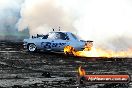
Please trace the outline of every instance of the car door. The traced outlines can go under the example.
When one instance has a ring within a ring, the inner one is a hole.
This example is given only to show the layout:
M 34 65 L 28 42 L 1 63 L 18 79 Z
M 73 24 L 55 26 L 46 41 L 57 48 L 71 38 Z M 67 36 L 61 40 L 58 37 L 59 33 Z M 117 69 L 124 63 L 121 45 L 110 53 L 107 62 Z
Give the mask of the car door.
M 56 35 L 56 39 L 52 40 L 52 49 L 55 51 L 63 51 L 64 47 L 67 45 L 68 45 L 69 41 L 66 34 L 62 32 L 57 32 Z
M 53 48 L 51 47 L 52 43 L 51 45 L 52 39 L 48 39 L 48 33 L 47 35 L 43 35 L 43 37 L 39 37 L 35 39 L 37 41 L 35 41 L 38 49 L 49 50 L 51 50 Z
M 63 51 L 64 48 L 67 44 L 68 46 L 68 41 L 60 39 L 55 39 L 57 40 L 53 40 L 52 43 L 52 49 L 55 51 Z
M 52 40 L 50 39 L 43 39 L 41 42 L 41 48 L 44 50 L 52 50 Z

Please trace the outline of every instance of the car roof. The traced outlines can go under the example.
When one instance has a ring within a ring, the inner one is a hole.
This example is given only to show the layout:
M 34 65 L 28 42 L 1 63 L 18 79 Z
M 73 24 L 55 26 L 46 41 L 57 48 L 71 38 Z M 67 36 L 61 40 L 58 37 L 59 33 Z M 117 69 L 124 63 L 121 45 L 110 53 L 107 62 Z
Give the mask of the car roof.
M 58 32 L 63 33 L 70 33 L 72 32 L 60 31 L 53 31 L 48 33 L 60 33 Z
M 47 34 L 52 33 L 65 33 L 67 35 L 68 34 L 69 35 L 74 34 L 72 32 L 60 31 L 52 31 L 54 32 L 50 32 Z

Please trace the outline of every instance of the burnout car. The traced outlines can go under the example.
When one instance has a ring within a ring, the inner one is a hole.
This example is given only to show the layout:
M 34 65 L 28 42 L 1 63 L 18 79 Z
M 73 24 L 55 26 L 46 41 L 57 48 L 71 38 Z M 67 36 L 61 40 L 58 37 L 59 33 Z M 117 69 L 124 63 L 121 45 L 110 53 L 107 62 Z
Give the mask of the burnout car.
M 34 37 L 33 35 L 32 37 L 28 39 L 24 39 L 23 43 L 24 42 L 23 46 L 24 44 L 24 49 L 25 47 L 28 51 L 33 52 L 40 50 L 47 51 L 53 51 L 57 52 L 59 51 L 63 52 L 65 47 L 67 46 L 71 46 L 72 47 L 76 50 L 83 50 L 87 48 L 92 47 L 92 42 L 94 41 L 88 41 L 80 40 L 77 36 L 70 32 L 56 32 L 52 31 L 54 32 L 50 32 L 46 35 L 38 35 Z

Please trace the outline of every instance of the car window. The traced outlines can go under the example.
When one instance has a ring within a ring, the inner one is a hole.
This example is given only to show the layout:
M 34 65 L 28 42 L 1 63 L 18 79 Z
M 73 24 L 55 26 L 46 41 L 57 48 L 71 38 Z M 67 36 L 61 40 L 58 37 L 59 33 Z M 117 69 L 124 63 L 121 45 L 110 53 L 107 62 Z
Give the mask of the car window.
M 47 35 L 43 35 L 43 38 L 41 39 L 47 39 L 48 37 L 48 33 Z
M 73 38 L 77 40 L 78 39 L 75 35 L 71 33 L 71 34 L 73 37 Z
M 77 40 L 81 40 L 81 37 L 72 33 L 71 32 L 72 37 Z
M 48 38 L 49 39 L 60 39 L 65 40 L 69 40 L 68 36 L 64 33 L 60 32 L 52 32 L 54 33 L 49 33 Z

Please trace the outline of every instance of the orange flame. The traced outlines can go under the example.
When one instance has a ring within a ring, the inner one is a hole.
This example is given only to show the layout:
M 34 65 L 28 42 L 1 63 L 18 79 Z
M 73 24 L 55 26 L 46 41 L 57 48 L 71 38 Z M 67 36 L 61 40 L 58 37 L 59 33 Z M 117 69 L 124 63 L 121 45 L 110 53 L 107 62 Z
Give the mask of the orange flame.
M 69 53 L 70 51 L 70 55 L 78 56 L 85 57 L 109 57 L 107 58 L 114 57 L 132 57 L 132 49 L 129 49 L 125 51 L 116 51 L 118 52 L 115 51 L 102 49 L 100 48 L 93 48 L 89 47 L 91 48 L 86 47 L 83 51 L 76 51 L 73 47 L 69 46 L 64 48 L 64 52 L 68 52 Z
M 83 70 L 81 66 L 78 68 L 79 76 L 84 76 L 86 73 L 84 69 Z
M 89 57 L 132 57 L 132 49 L 131 49 L 124 51 L 118 51 L 118 52 L 110 50 L 106 50 L 99 48 L 92 48 L 91 51 L 78 51 L 78 56 Z

